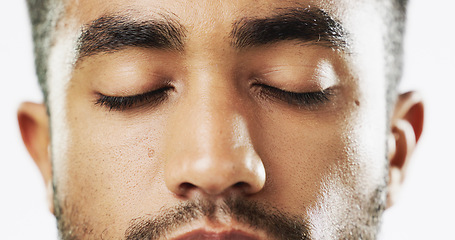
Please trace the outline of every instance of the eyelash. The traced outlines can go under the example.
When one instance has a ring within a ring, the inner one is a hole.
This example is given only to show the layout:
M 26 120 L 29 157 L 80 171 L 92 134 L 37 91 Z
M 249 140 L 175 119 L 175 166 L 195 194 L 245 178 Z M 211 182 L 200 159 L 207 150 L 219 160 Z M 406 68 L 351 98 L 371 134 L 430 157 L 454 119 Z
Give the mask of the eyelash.
M 138 95 L 121 97 L 115 96 L 107 96 L 99 93 L 99 98 L 96 100 L 95 105 L 99 105 L 107 108 L 111 111 L 124 111 L 133 108 L 142 106 L 148 103 L 152 106 L 156 106 L 163 102 L 168 98 L 169 94 L 168 92 L 174 88 L 172 87 L 165 87 L 157 90 Z
M 331 88 L 326 89 L 321 91 L 311 92 L 306 92 L 300 93 L 287 91 L 267 85 L 259 84 L 252 85 L 257 88 L 258 93 L 259 97 L 266 99 L 278 100 L 290 105 L 296 106 L 300 108 L 313 108 L 326 103 L 330 102 L 333 92 Z
M 332 95 L 332 91 L 330 88 L 322 91 L 300 93 L 287 91 L 267 85 L 259 84 L 254 84 L 253 86 L 260 98 L 267 99 L 278 100 L 290 105 L 296 106 L 300 108 L 309 107 L 314 107 L 329 102 Z M 156 106 L 163 102 L 168 98 L 169 94 L 168 92 L 174 88 L 172 87 L 165 87 L 157 90 L 138 95 L 122 97 L 114 96 L 107 96 L 99 93 L 99 98 L 96 100 L 95 105 L 99 105 L 107 108 L 111 111 L 124 111 L 132 108 L 139 107 L 150 102 L 152 106 Z

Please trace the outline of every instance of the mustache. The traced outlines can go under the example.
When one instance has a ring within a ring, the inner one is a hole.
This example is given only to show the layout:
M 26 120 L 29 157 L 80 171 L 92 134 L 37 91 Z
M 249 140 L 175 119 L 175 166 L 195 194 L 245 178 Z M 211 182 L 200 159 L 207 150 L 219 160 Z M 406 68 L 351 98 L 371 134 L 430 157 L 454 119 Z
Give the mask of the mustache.
M 130 224 L 125 233 L 125 239 L 130 240 L 146 239 L 151 240 L 156 240 L 177 229 L 199 219 L 207 218 L 213 222 L 217 222 L 222 218 L 229 217 L 247 226 L 260 230 L 277 239 L 283 240 L 287 240 L 291 239 L 296 240 L 310 240 L 310 227 L 307 221 L 302 217 L 283 212 L 274 207 L 269 206 L 265 204 L 238 198 L 230 198 L 222 201 L 222 203 L 201 199 L 188 201 L 171 208 L 161 210 L 161 214 L 157 216 L 144 216 L 131 220 Z

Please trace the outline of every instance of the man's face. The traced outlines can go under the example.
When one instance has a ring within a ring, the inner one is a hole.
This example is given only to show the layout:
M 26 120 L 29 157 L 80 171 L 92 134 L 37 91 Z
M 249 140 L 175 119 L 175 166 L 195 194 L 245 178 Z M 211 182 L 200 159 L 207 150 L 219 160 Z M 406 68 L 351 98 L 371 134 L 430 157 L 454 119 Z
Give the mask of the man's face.
M 54 202 L 62 236 L 67 238 L 94 239 L 148 238 L 153 239 L 292 239 L 374 239 L 385 200 L 387 120 L 386 113 L 386 85 L 384 65 L 383 23 L 374 1 L 255 1 L 251 0 L 221 1 L 80 0 L 69 2 L 57 27 L 57 35 L 51 55 L 49 72 Z M 75 49 L 74 64 L 70 66 L 62 57 Z

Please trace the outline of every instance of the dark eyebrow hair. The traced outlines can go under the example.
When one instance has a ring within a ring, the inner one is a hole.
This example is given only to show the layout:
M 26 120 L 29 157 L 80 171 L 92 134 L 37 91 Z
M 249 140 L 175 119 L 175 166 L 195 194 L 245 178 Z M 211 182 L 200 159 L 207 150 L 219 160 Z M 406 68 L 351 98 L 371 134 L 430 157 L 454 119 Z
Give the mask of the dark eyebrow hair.
M 311 44 L 324 46 L 339 50 L 347 50 L 348 45 L 348 35 L 342 26 L 340 22 L 336 20 L 324 11 L 318 8 L 310 7 L 312 8 L 303 8 L 279 9 L 279 13 L 273 16 L 261 18 L 244 18 L 234 23 L 232 31 L 230 35 L 232 40 L 231 45 L 236 48 L 240 49 L 276 43 L 281 41 L 292 40 L 297 40 L 304 44 Z
M 183 40 L 186 31 L 183 26 L 169 18 L 165 18 L 158 20 L 136 20 L 126 16 L 115 16 L 104 16 L 99 18 L 82 28 L 82 32 L 78 40 L 77 47 L 78 59 L 101 53 L 106 53 L 118 51 L 128 47 L 137 47 L 183 51 Z

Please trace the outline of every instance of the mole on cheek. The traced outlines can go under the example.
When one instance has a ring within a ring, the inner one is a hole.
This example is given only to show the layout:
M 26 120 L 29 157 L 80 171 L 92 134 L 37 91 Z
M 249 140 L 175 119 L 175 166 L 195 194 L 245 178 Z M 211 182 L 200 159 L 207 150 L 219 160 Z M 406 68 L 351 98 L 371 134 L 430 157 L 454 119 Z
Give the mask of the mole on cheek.
M 150 159 L 153 158 L 154 154 L 155 154 L 155 150 L 151 148 L 149 148 L 148 151 L 148 156 Z

